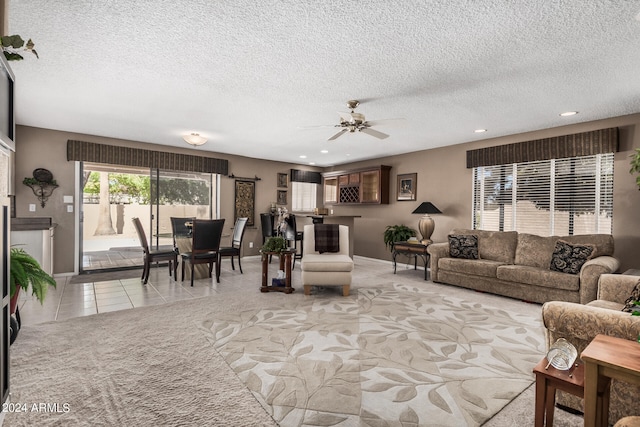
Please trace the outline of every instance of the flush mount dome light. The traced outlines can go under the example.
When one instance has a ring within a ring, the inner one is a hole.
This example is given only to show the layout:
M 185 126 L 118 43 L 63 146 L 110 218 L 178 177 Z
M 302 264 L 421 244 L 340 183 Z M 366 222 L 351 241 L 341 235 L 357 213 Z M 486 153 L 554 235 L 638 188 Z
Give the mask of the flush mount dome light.
M 188 135 L 184 135 L 183 138 L 187 143 L 193 146 L 198 146 L 202 145 L 207 142 L 207 139 L 201 136 L 197 133 L 192 133 Z

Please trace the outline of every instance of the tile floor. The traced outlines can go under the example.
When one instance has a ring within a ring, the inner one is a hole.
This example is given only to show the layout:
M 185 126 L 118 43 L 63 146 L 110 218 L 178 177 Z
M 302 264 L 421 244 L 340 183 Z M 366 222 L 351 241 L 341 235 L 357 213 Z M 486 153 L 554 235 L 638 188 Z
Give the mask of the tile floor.
M 188 279 L 183 282 L 174 280 L 169 276 L 167 267 L 152 268 L 148 282 L 145 286 L 140 279 L 142 269 L 89 274 L 77 276 L 56 277 L 57 288 L 49 288 L 43 305 L 38 304 L 36 298 L 22 291 L 19 302 L 22 325 L 28 325 L 44 322 L 151 305 L 157 305 L 179 300 L 195 298 L 211 295 L 234 288 L 233 284 L 245 286 L 247 282 L 255 283 L 256 288 L 260 288 L 261 278 L 261 265 L 259 256 L 243 257 L 242 262 L 244 274 L 240 273 L 236 262 L 236 270 L 232 271 L 229 259 L 222 260 L 220 284 L 213 279 L 204 279 L 196 280 L 192 288 Z M 389 262 L 356 257 L 356 269 L 369 274 L 392 274 L 394 266 Z M 398 263 L 398 274 L 418 280 L 423 280 L 423 270 L 413 271 L 413 265 L 402 265 Z M 294 287 L 300 284 L 300 265 L 297 261 L 291 277 Z M 277 270 L 277 262 L 273 261 L 270 265 L 269 278 L 274 277 Z M 177 276 L 180 277 L 180 265 Z M 296 292 L 302 292 L 301 286 Z

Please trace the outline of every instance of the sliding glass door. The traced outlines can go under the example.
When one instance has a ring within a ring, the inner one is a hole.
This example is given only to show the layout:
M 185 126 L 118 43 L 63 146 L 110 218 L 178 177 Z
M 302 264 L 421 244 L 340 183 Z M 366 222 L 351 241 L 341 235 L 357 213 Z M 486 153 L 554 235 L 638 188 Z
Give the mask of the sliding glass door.
M 151 171 L 150 183 L 151 199 L 151 229 L 153 233 L 153 247 L 159 247 L 173 245 L 171 222 L 170 217 L 209 219 L 214 219 L 218 217 L 217 201 L 218 187 L 217 175 L 206 173 L 190 173 L 155 169 Z
M 131 219 L 137 216 L 141 221 L 151 248 L 173 244 L 170 217 L 216 218 L 218 214 L 218 174 L 196 173 L 144 169 L 84 162 L 82 168 L 80 188 L 82 192 L 81 217 L 80 229 L 81 235 L 79 252 L 81 272 L 133 268 L 143 266 L 141 247 Z

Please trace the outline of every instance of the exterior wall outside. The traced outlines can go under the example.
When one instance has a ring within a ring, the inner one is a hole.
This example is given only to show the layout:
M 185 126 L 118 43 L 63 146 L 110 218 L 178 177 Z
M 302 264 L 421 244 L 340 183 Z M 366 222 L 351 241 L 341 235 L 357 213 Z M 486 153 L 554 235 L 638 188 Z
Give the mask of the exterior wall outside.
M 450 229 L 471 226 L 472 170 L 466 168 L 466 150 L 582 132 L 616 126 L 620 128 L 620 146 L 615 158 L 613 230 L 616 248 L 615 255 L 621 262 L 621 271 L 640 266 L 636 248 L 640 246 L 640 192 L 636 186 L 634 177 L 629 174 L 629 156 L 635 148 L 640 148 L 640 114 L 626 116 L 495 138 L 341 165 L 324 170 L 339 170 L 383 164 L 392 166 L 390 182 L 390 204 L 369 206 L 356 205 L 331 207 L 334 215 L 357 215 L 354 228 L 355 243 L 354 254 L 391 261 L 391 255 L 383 243 L 382 234 L 386 226 L 403 223 L 417 229 L 419 215 L 410 214 L 422 201 L 431 201 L 442 211 L 443 215 L 435 215 L 436 228 L 432 238 L 436 242 L 444 242 Z M 66 161 L 66 141 L 70 139 L 187 153 L 229 159 L 229 172 L 237 176 L 258 176 L 263 179 L 256 184 L 256 219 L 260 212 L 267 212 L 277 193 L 277 173 L 287 172 L 291 168 L 322 170 L 317 168 L 203 151 L 153 145 L 137 142 L 22 126 L 17 127 L 15 176 L 16 182 L 16 216 L 51 216 L 58 225 L 56 233 L 54 273 L 73 272 L 74 251 L 73 244 L 74 214 L 66 212 L 62 199 L 62 195 L 78 196 L 74 187 L 74 163 Z M 36 201 L 30 189 L 19 183 L 37 167 L 50 169 L 60 185 L 43 210 L 38 204 L 36 213 L 28 212 L 28 204 Z M 396 201 L 396 175 L 414 172 L 418 173 L 416 201 Z M 234 180 L 221 177 L 220 216 L 229 219 L 225 232 L 233 225 Z M 254 241 L 254 249 L 244 248 L 245 255 L 256 255 L 263 239 L 258 226 L 246 230 L 245 242 Z

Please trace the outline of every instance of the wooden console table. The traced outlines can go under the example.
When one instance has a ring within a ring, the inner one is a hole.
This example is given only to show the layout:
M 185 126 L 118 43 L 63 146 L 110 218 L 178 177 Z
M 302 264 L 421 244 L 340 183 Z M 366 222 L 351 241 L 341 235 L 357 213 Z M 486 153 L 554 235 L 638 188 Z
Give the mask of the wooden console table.
M 584 427 L 608 426 L 609 392 L 610 380 L 614 379 L 640 385 L 640 343 L 634 341 L 603 335 L 597 335 L 594 339 L 584 350 L 581 355 L 585 368 L 584 411 Z M 602 405 L 596 405 L 598 393 L 603 393 Z
M 291 284 L 292 257 L 295 252 L 294 248 L 288 250 L 284 250 L 280 252 L 261 252 L 262 270 L 262 282 L 260 290 L 262 292 L 267 292 L 274 291 L 283 292 L 289 294 L 295 291 Z M 268 273 L 269 258 L 271 255 L 275 255 L 279 257 L 279 269 L 285 271 L 285 286 L 269 286 Z
M 423 244 L 419 242 L 413 243 L 404 241 L 393 243 L 393 250 L 392 254 L 393 258 L 394 274 L 396 273 L 396 264 L 397 266 L 396 258 L 398 254 L 401 254 L 414 257 L 414 270 L 417 270 L 417 258 L 420 257 L 424 263 L 424 280 L 427 280 L 428 268 L 430 256 L 427 251 L 429 244 Z

